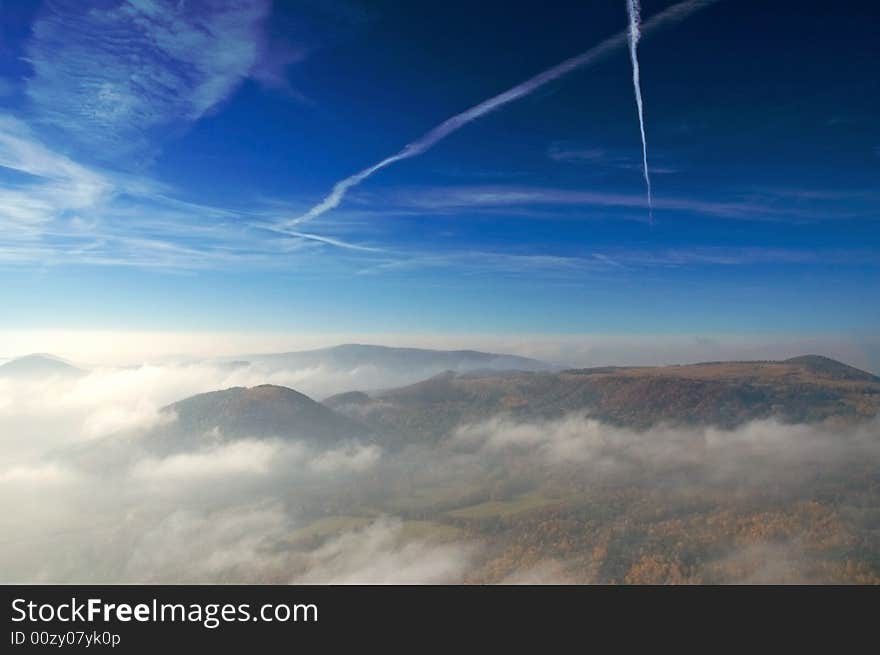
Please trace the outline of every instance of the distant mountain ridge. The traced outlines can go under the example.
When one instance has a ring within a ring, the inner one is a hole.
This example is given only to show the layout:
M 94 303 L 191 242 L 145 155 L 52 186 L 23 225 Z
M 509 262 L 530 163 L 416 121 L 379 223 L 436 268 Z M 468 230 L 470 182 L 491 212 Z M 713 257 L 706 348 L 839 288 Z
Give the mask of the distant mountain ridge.
M 474 370 L 554 370 L 560 367 L 530 358 L 506 354 L 490 353 L 472 350 L 440 350 L 416 348 L 403 348 L 363 344 L 343 344 L 327 348 L 279 353 L 244 355 L 233 358 L 280 368 L 300 368 L 318 365 L 341 369 L 349 369 L 365 366 L 371 366 L 397 370 L 421 370 L 432 369 L 436 372 L 447 370 L 459 371 Z
M 517 420 L 544 420 L 581 412 L 612 424 L 643 428 L 662 423 L 734 427 L 750 420 L 773 417 L 789 422 L 809 422 L 830 419 L 852 420 L 874 416 L 880 409 L 880 377 L 821 356 L 811 355 L 781 361 L 715 362 L 655 367 L 601 367 L 550 372 L 518 371 L 444 372 L 413 384 L 377 392 L 350 391 L 332 396 L 321 403 L 292 389 L 274 385 L 238 387 L 196 395 L 166 406 L 162 412 L 176 418 L 157 432 L 169 449 L 196 447 L 200 440 L 274 437 L 305 440 L 326 445 L 343 440 L 369 440 L 392 446 L 441 438 L 460 425 L 505 415 Z
M 787 422 L 811 422 L 829 419 L 853 420 L 875 416 L 880 408 L 880 377 L 821 356 L 811 355 L 774 362 L 721 362 L 655 367 L 605 367 L 567 370 L 555 373 L 530 372 L 442 374 L 415 384 L 377 393 L 341 394 L 325 399 L 325 404 L 372 426 L 379 434 L 394 435 L 400 443 L 410 439 L 437 439 L 464 423 L 481 421 L 503 413 L 519 420 L 544 420 L 579 411 L 613 424 L 642 428 L 662 423 L 734 427 L 750 420 L 774 417 Z
M 806 355 L 780 361 L 709 362 L 655 367 L 601 367 L 559 370 L 536 360 L 472 351 L 433 351 L 352 345 L 265 357 L 331 363 L 350 367 L 369 362 L 401 367 L 413 375 L 422 372 L 418 365 L 485 366 L 469 370 L 444 370 L 413 383 L 382 390 L 354 390 L 334 395 L 320 402 L 290 388 L 267 384 L 251 387 L 236 387 L 190 396 L 161 409 L 168 420 L 153 429 L 148 440 L 164 451 L 179 451 L 217 441 L 245 438 L 283 438 L 327 444 L 350 440 L 378 441 L 389 446 L 441 438 L 461 425 L 504 415 L 516 420 L 538 421 L 580 412 L 609 423 L 643 429 L 660 423 L 734 427 L 750 420 L 774 417 L 787 422 L 810 422 L 836 419 L 849 421 L 875 416 L 880 408 L 880 377 L 821 355 Z M 31 355 L 0 365 L 0 375 L 22 377 L 85 374 L 81 369 L 49 355 Z M 496 370 L 491 365 L 532 366 L 538 370 Z
M 35 353 L 10 360 L 0 366 L 0 377 L 13 378 L 36 378 L 54 376 L 72 377 L 86 374 L 85 371 L 56 356 L 43 353 Z

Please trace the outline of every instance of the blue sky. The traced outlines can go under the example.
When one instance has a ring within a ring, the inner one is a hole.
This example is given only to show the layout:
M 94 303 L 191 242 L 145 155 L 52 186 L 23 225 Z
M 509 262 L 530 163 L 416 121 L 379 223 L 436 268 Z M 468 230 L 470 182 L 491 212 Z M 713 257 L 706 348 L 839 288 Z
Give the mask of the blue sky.
M 804 333 L 874 335 L 880 320 L 880 150 L 877 12 L 875 4 L 719 0 L 644 35 L 639 51 L 655 209 L 653 225 L 648 220 L 630 62 L 624 42 L 601 57 L 463 125 L 416 156 L 396 161 L 349 189 L 337 207 L 300 222 L 341 181 L 393 155 L 449 119 L 626 30 L 625 2 L 410 2 L 333 0 L 290 2 L 16 1 L 0 6 L 0 329 L 78 329 L 557 333 Z M 646 22 L 677 3 L 643 0 Z

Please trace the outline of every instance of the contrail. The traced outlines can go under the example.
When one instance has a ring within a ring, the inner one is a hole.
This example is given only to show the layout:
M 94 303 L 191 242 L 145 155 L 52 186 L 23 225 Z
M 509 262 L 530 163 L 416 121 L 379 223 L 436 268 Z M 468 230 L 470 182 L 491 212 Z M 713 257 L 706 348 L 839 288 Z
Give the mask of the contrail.
M 653 224 L 653 203 L 647 155 L 647 145 L 644 121 L 644 112 L 642 95 L 640 83 L 640 71 L 637 53 L 637 44 L 641 37 L 641 9 L 639 0 L 627 0 L 627 10 L 629 21 L 629 49 L 633 72 L 633 83 L 638 114 L 642 142 L 643 156 L 643 173 L 646 185 L 649 210 L 649 219 Z
M 386 252 L 383 249 L 356 244 L 324 236 L 289 230 L 284 233 L 303 239 L 314 241 L 345 249 L 368 252 Z
M 598 45 L 543 72 L 448 119 L 406 146 L 398 152 L 336 183 L 329 194 L 318 204 L 300 216 L 285 222 L 289 226 L 294 226 L 311 220 L 338 206 L 347 192 L 380 170 L 402 160 L 417 156 L 427 151 L 437 143 L 469 123 L 533 92 L 547 84 L 573 71 L 593 64 L 618 48 L 627 45 L 629 30 L 607 38 Z M 685 0 L 661 12 L 642 25 L 641 34 L 645 34 L 661 27 L 679 22 L 699 10 L 714 4 L 720 0 Z

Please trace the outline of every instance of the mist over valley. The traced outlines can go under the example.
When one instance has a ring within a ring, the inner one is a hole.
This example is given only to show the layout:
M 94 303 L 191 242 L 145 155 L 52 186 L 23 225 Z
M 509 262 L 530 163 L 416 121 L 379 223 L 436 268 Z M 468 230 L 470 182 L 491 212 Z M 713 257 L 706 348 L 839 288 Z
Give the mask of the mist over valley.
M 46 356 L 29 356 L 0 365 L 0 484 L 2 492 L 0 578 L 9 582 L 619 583 L 874 582 L 879 580 L 880 378 L 815 354 L 781 361 L 723 362 L 676 366 L 573 369 L 502 355 L 356 346 L 295 354 L 87 369 Z M 409 384 L 414 372 L 428 377 Z

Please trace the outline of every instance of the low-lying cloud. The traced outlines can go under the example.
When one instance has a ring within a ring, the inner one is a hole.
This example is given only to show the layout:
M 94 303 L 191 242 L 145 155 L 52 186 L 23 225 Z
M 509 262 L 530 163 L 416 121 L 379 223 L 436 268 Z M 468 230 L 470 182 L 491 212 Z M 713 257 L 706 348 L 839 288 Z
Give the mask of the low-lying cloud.
M 186 451 L 167 452 L 150 446 L 150 434 L 177 418 L 159 408 L 189 395 L 218 388 L 266 382 L 254 367 L 199 363 L 98 369 L 77 377 L 0 383 L 0 581 L 13 582 L 457 583 L 490 581 L 511 583 L 689 581 L 836 581 L 843 574 L 830 553 L 870 551 L 870 477 L 880 461 L 880 419 L 860 423 L 786 424 L 773 420 L 753 421 L 730 431 L 711 427 L 660 425 L 641 431 L 607 424 L 581 413 L 542 421 L 496 416 L 455 428 L 439 444 L 386 448 L 378 441 L 324 443 L 223 434 L 221 427 L 204 430 Z M 338 377 L 314 370 L 278 372 L 327 391 L 338 384 Z M 696 555 L 657 555 L 651 550 L 675 540 L 700 551 L 700 569 L 691 561 Z M 872 569 L 850 564 L 863 581 L 872 581 Z M 676 537 L 654 542 L 666 530 Z
M 560 419 L 538 422 L 518 421 L 508 417 L 495 417 L 484 422 L 461 426 L 454 432 L 451 444 L 487 455 L 509 453 L 553 465 L 588 465 L 592 468 L 613 471 L 639 466 L 653 468 L 693 465 L 703 465 L 711 474 L 736 473 L 746 459 L 766 465 L 785 465 L 793 467 L 812 461 L 830 464 L 863 457 L 880 457 L 880 419 L 855 425 L 815 424 L 784 424 L 775 419 L 755 420 L 731 430 L 707 426 L 696 427 L 660 425 L 643 431 L 610 425 L 584 415 L 574 414 Z
M 381 518 L 360 529 L 345 533 L 305 556 L 299 564 L 305 571 L 291 582 L 307 584 L 445 584 L 462 582 L 471 561 L 479 548 L 478 544 L 465 542 L 433 543 L 422 540 L 405 540 L 400 519 Z

